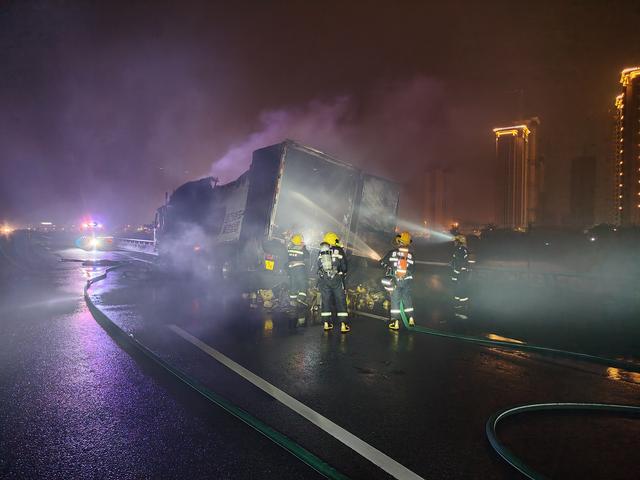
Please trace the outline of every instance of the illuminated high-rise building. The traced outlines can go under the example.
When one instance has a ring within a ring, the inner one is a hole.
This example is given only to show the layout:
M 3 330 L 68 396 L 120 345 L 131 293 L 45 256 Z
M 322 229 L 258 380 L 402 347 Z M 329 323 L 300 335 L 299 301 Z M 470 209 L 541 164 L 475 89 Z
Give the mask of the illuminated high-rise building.
M 615 98 L 615 124 L 616 132 L 614 149 L 615 155 L 615 188 L 614 199 L 616 207 L 616 223 L 625 226 L 635 226 L 640 225 L 640 67 L 626 68 L 621 73 L 622 92 Z
M 537 147 L 537 129 L 540 122 L 536 117 L 512 126 L 494 128 L 496 147 L 496 154 L 498 165 L 495 220 L 498 226 L 505 228 L 524 229 L 539 221 L 538 214 L 540 198 L 541 173 L 538 168 Z

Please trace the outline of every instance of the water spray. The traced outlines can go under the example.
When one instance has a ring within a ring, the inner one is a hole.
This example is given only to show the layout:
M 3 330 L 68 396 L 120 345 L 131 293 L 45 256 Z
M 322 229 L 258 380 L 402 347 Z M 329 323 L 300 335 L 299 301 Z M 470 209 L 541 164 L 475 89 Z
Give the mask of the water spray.
M 334 226 L 340 228 L 344 226 L 342 224 L 325 210 L 321 208 L 314 202 L 304 195 L 293 190 L 290 195 L 309 208 L 313 209 L 314 213 L 320 214 Z M 381 256 L 356 234 L 352 232 L 351 250 L 357 254 L 377 261 L 381 260 Z

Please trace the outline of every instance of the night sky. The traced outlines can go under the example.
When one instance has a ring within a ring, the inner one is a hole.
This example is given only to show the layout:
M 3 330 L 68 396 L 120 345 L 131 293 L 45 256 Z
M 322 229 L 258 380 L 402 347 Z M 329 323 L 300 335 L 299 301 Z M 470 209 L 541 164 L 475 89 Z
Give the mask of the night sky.
M 640 2 L 314 2 L 308 1 L 274 2 L 52 1 L 0 0 L 0 222 L 26 223 L 47 220 L 71 223 L 90 213 L 112 224 L 150 222 L 165 193 L 187 180 L 214 173 L 231 181 L 248 166 L 252 149 L 290 137 L 374 172 L 407 182 L 429 166 L 444 165 L 453 169 L 456 218 L 481 223 L 490 219 L 493 196 L 494 142 L 491 127 L 509 124 L 514 118 L 536 115 L 542 119 L 540 147 L 546 161 L 548 185 L 557 221 L 568 211 L 570 158 L 585 153 L 607 155 L 609 129 L 607 112 L 619 90 L 619 70 L 640 63 Z

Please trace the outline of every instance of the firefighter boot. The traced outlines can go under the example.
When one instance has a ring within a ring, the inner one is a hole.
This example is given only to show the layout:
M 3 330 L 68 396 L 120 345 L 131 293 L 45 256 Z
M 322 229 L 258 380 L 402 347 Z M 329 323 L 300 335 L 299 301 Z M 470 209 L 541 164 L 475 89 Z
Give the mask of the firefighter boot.
M 324 329 L 325 331 L 329 331 L 329 330 L 333 329 L 333 324 L 327 321 L 325 321 L 324 324 Z
M 415 327 L 415 322 L 413 317 L 409 317 L 408 324 L 411 327 Z
M 392 320 L 388 325 L 388 328 L 392 330 L 396 331 L 400 329 L 399 322 L 397 319 L 396 320 Z
M 350 331 L 351 330 L 350 326 L 345 323 L 346 322 L 341 322 L 341 333 L 346 333 Z

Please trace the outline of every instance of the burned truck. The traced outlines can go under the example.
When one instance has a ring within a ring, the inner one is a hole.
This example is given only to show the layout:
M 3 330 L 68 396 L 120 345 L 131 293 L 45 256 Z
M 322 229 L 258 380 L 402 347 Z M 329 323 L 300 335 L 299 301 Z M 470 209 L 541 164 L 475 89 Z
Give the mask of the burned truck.
M 254 288 L 270 288 L 286 280 L 287 242 L 292 233 L 301 233 L 313 255 L 326 231 L 334 231 L 339 235 L 348 252 L 366 263 L 366 259 L 377 260 L 386 250 L 395 227 L 400 188 L 398 184 L 366 173 L 315 149 L 289 140 L 254 151 L 250 168 L 235 181 L 222 185 L 213 176 L 187 183 L 177 188 L 158 211 L 157 219 L 159 256 L 211 271 L 226 278 L 242 278 Z

